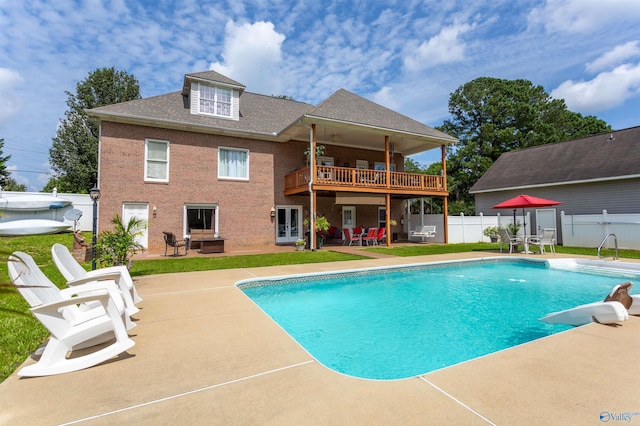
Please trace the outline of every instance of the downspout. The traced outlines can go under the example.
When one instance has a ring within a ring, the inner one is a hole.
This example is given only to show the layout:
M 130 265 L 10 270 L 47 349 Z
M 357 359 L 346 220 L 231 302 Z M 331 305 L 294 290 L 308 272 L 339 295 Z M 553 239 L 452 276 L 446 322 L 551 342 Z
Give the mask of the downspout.
M 310 147 L 310 162 L 309 166 L 310 170 L 310 175 L 308 185 L 308 191 L 310 195 L 310 213 L 309 224 L 310 228 L 309 243 L 309 247 L 311 251 L 315 251 L 315 232 L 311 231 L 315 229 L 314 204 L 313 181 L 314 179 L 314 166 L 316 161 L 315 156 L 314 136 L 315 124 L 310 127 L 305 124 L 299 119 L 298 123 L 310 131 L 309 139 Z
M 448 244 L 449 239 L 448 226 L 448 196 L 445 195 L 443 199 L 443 216 L 444 238 L 444 243 Z M 443 189 L 448 192 L 447 185 L 447 178 L 446 155 L 446 146 L 441 144 L 441 161 L 442 167 L 441 171 L 443 179 Z

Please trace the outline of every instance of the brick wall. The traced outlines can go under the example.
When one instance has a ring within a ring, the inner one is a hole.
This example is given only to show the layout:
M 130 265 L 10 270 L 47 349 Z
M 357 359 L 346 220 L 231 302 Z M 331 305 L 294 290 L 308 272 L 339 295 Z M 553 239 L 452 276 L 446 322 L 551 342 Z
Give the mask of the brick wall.
M 226 239 L 226 247 L 271 245 L 275 243 L 275 224 L 269 213 L 274 205 L 303 205 L 305 218 L 309 215 L 309 196 L 284 197 L 284 175 L 305 165 L 304 151 L 308 145 L 302 142 L 281 143 L 108 122 L 103 122 L 101 130 L 100 155 L 100 174 L 99 231 L 110 229 L 114 214 L 122 215 L 123 203 L 146 203 L 149 207 L 149 226 L 148 230 L 149 252 L 160 252 L 164 250 L 163 231 L 170 231 L 178 235 L 183 234 L 184 204 L 217 204 L 219 208 L 219 236 Z M 169 140 L 170 145 L 169 183 L 144 182 L 144 161 L 145 139 Z M 217 175 L 218 146 L 249 149 L 249 181 L 218 180 Z M 346 161 L 354 168 L 356 159 L 367 159 L 372 167 L 374 161 L 383 161 L 384 152 L 366 151 L 345 148 L 327 147 L 327 156 L 335 156 L 342 166 Z M 340 209 L 335 205 L 335 197 L 319 198 L 317 211 L 325 214 L 333 226 L 341 227 Z M 377 223 L 377 206 L 358 206 L 358 222 L 369 224 Z M 402 212 L 401 201 L 393 201 L 392 217 L 397 218 Z M 396 154 L 396 167 L 402 171 L 402 161 Z M 155 205 L 156 217 L 152 212 Z

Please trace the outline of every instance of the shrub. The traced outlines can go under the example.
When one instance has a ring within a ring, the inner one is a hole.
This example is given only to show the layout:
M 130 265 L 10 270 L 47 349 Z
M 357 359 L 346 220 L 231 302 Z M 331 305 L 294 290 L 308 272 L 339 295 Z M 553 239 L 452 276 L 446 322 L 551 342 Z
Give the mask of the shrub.
M 102 267 L 118 265 L 125 265 L 129 268 L 129 261 L 132 256 L 139 251 L 144 251 L 144 247 L 136 241 L 136 237 L 140 236 L 147 227 L 146 221 L 135 217 L 132 217 L 125 226 L 117 213 L 110 222 L 114 225 L 114 229 L 101 232 L 97 240 L 96 247 L 96 261 Z

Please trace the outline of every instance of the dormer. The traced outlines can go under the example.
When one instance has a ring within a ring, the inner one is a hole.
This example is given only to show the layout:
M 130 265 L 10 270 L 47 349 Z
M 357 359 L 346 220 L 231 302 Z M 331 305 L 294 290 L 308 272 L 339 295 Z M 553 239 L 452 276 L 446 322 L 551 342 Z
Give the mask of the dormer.
M 205 71 L 207 72 L 194 73 L 185 75 L 182 94 L 189 98 L 190 110 L 191 114 L 208 116 L 234 120 L 239 120 L 239 102 L 241 93 L 245 90 L 245 86 L 222 75 L 214 71 Z

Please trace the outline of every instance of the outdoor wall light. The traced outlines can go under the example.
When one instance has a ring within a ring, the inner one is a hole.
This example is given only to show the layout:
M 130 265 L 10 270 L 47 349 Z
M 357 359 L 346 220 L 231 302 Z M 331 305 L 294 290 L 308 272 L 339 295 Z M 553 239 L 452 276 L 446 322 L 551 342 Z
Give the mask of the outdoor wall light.
M 276 214 L 276 212 L 275 207 L 272 207 L 270 211 L 270 216 L 271 218 L 275 218 Z
M 153 218 L 156 218 L 157 213 L 157 209 L 156 205 L 154 205 L 152 211 Z

